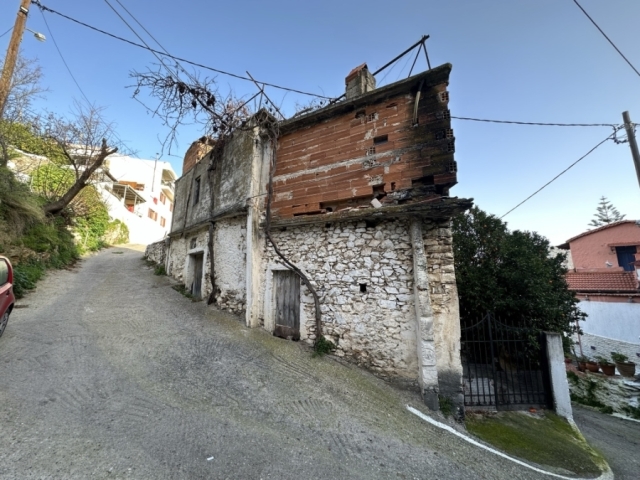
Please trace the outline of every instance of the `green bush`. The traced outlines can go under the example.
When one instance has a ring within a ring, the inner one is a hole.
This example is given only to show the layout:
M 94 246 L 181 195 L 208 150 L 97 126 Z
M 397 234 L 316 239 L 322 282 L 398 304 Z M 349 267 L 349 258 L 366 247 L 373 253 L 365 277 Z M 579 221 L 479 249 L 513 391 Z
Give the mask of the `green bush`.
M 46 268 L 43 262 L 35 260 L 30 260 L 32 261 L 22 262 L 14 267 L 14 283 L 13 287 L 15 296 L 19 299 L 24 297 L 25 294 L 36 286 L 36 282 L 43 276 Z

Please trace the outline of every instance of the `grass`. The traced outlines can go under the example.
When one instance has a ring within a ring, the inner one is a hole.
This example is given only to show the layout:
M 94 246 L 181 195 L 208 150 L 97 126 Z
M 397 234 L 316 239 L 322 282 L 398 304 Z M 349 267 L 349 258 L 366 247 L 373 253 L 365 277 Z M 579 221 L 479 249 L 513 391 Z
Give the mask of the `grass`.
M 563 469 L 581 475 L 595 475 L 601 472 L 600 465 L 604 465 L 604 461 L 586 442 L 580 433 L 573 428 L 567 421 L 553 413 L 545 412 L 537 417 L 523 412 L 500 412 L 496 414 L 468 414 L 466 421 L 467 430 L 484 441 L 513 456 L 541 465 Z
M 192 300 L 192 301 L 196 301 L 196 300 L 190 292 L 186 287 L 186 286 L 182 284 L 177 284 L 179 285 L 173 285 L 172 288 L 183 295 L 184 296 Z
M 322 356 L 330 353 L 336 349 L 336 345 L 332 342 L 328 340 L 323 336 L 320 336 L 314 344 L 314 351 L 313 355 L 314 357 L 318 356 Z

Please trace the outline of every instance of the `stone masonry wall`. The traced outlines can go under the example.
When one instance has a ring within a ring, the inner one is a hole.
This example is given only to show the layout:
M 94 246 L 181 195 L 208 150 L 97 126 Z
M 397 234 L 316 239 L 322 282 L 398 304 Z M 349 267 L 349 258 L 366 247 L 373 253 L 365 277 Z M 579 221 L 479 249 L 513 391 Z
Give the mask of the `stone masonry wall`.
M 163 240 L 147 245 L 145 252 L 145 258 L 156 263 L 156 264 L 163 265 L 165 264 L 168 242 L 163 239 Z
M 582 347 L 584 355 L 593 359 L 597 356 L 601 356 L 610 359 L 611 352 L 618 352 L 627 355 L 631 362 L 640 363 L 640 345 L 625 342 L 596 335 L 584 333 L 581 336 Z M 575 346 L 575 350 L 579 355 L 578 342 L 578 338 L 574 334 L 573 339 Z
M 364 222 L 293 228 L 283 231 L 273 231 L 272 235 L 285 255 L 306 272 L 320 294 L 325 336 L 337 344 L 336 355 L 345 357 L 380 374 L 416 380 L 418 367 L 413 287 L 413 262 L 408 220 L 392 220 L 371 227 Z M 446 323 L 452 313 L 457 313 L 457 299 L 449 230 L 442 225 L 425 222 L 425 248 L 428 257 L 435 325 L 441 334 L 452 329 Z M 313 298 L 303 285 L 301 291 L 303 309 L 301 331 L 302 340 L 312 343 L 315 338 Z M 269 269 L 281 263 L 272 248 L 268 248 L 265 258 L 266 276 Z M 456 337 L 450 341 L 459 348 L 459 324 Z M 455 360 L 447 358 L 447 366 Z M 450 305 L 455 296 L 455 308 Z M 271 293 L 264 292 L 263 297 Z

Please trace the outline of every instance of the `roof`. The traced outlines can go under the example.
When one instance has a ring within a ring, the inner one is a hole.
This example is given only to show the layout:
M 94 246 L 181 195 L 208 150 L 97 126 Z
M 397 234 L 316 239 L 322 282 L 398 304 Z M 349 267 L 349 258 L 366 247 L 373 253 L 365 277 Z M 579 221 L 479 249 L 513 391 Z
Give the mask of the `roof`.
M 638 293 L 639 289 L 637 274 L 633 272 L 567 272 L 566 279 L 569 289 L 578 292 L 602 292 L 619 293 L 623 292 Z
M 640 224 L 635 220 L 620 220 L 622 221 L 613 222 L 597 228 L 582 233 L 569 239 L 564 243 L 562 245 L 558 245 L 558 248 L 568 249 L 571 242 L 579 238 L 604 230 L 618 226 L 618 225 L 630 223 L 633 224 Z

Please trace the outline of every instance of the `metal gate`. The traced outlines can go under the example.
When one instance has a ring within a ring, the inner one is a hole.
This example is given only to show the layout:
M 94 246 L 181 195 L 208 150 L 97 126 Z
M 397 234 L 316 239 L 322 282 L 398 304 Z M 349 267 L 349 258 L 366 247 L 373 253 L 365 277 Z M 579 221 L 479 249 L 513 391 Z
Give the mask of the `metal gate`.
M 514 410 L 550 407 L 550 390 L 546 360 L 546 355 L 541 346 L 545 344 L 535 330 L 509 325 L 500 321 L 491 313 L 486 313 L 479 322 L 461 329 L 461 351 L 463 359 L 464 391 L 465 406 L 483 409 Z
M 275 303 L 276 308 L 275 315 L 275 328 L 274 335 L 283 338 L 289 338 L 296 341 L 300 339 L 300 280 L 297 274 L 289 270 L 274 272 L 274 281 Z

